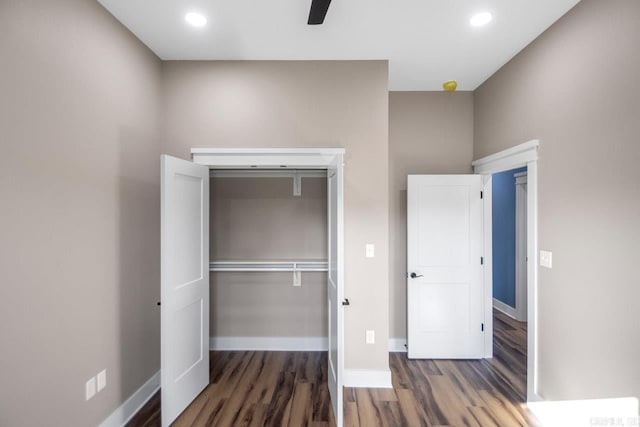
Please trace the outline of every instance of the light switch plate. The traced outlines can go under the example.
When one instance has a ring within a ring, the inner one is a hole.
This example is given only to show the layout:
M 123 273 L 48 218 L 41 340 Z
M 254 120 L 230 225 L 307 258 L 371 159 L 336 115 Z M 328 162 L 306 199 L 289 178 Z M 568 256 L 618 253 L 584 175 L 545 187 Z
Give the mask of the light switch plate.
M 552 268 L 552 252 L 548 251 L 540 250 L 540 266 L 548 268 Z
M 105 369 L 99 373 L 98 374 L 96 378 L 97 378 L 97 392 L 99 392 L 106 387 L 107 383 L 107 378 L 106 369 Z
M 85 386 L 85 390 L 86 400 L 88 400 L 95 396 L 96 392 L 96 379 L 97 378 L 93 377 L 87 381 Z
M 366 255 L 364 255 L 368 258 L 374 258 L 375 256 L 375 249 L 374 244 L 366 244 Z
M 373 330 L 367 330 L 366 333 L 366 344 L 375 344 L 375 331 Z

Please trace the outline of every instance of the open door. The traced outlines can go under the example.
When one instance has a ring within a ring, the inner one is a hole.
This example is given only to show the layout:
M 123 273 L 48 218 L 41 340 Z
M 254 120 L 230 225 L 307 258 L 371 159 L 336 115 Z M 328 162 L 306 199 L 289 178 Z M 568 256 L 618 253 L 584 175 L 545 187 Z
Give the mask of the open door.
M 484 354 L 483 206 L 481 191 L 483 183 L 481 175 L 408 175 L 407 200 L 407 246 L 408 352 L 408 358 L 482 358 Z
M 161 158 L 161 389 L 162 427 L 168 427 L 177 417 L 209 383 L 209 194 L 209 167 L 164 155 Z
M 327 287 L 328 305 L 328 386 L 337 427 L 342 427 L 343 423 L 343 321 L 343 242 L 342 238 L 343 216 L 343 171 L 342 156 L 338 155 L 335 163 L 328 167 L 327 173 L 328 187 L 328 279 Z

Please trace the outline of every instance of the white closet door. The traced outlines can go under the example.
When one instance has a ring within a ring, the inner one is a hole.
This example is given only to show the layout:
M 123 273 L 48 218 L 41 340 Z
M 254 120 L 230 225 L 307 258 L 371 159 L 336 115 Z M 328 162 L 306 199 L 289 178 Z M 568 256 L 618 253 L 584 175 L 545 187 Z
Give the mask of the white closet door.
M 328 189 L 328 281 L 327 285 L 328 301 L 328 385 L 337 427 L 343 427 L 343 381 L 342 377 L 343 365 L 343 257 L 342 225 L 343 221 L 343 173 L 342 156 L 338 156 L 336 164 L 331 166 L 327 171 Z
M 483 205 L 481 197 L 482 175 L 408 175 L 408 197 L 407 252 L 409 276 L 407 280 L 408 320 L 408 358 L 482 358 L 484 349 L 484 301 L 482 253 L 483 247 Z
M 168 427 L 176 418 L 209 383 L 209 225 L 209 169 L 205 166 L 164 155 L 161 158 L 161 386 L 162 427 Z

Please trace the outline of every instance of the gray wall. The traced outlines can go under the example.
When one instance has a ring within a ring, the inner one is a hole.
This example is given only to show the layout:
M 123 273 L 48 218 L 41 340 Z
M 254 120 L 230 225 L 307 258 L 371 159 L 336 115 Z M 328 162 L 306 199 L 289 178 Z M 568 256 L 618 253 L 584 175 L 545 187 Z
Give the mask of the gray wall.
M 0 426 L 96 426 L 159 369 L 159 311 L 155 303 L 159 297 L 159 146 L 157 138 L 161 62 L 95 1 L 68 0 L 52 1 L 1 0 L 0 5 L 0 189 L 0 360 Z M 105 367 L 108 373 L 108 386 L 89 402 L 84 399 L 85 382 Z
M 640 2 L 633 0 L 598 1 L 584 0 L 486 82 L 475 92 L 474 115 L 474 157 L 479 158 L 534 138 L 541 140 L 539 168 L 539 247 L 553 252 L 553 269 L 539 268 L 539 391 L 547 399 L 568 399 L 640 396 L 640 335 L 638 331 L 638 302 L 640 298 L 638 271 L 640 232 L 640 57 Z
M 216 62 L 166 62 L 163 67 L 164 86 L 163 153 L 190 159 L 190 147 L 346 147 L 345 170 L 345 295 L 352 303 L 345 311 L 345 367 L 350 368 L 380 370 L 388 370 L 388 258 L 388 65 L 386 61 L 220 61 Z M 376 259 L 365 259 L 365 246 L 368 242 L 376 245 Z M 376 345 L 365 345 L 365 332 L 368 328 L 376 331 Z
M 212 178 L 211 183 L 210 258 L 216 261 L 245 260 L 327 260 L 327 178 L 302 178 L 301 196 L 293 196 L 293 178 Z M 211 294 L 210 336 L 219 337 L 327 337 L 327 274 L 323 272 L 303 273 L 301 287 L 293 287 L 293 272 L 218 272 L 211 275 Z
M 406 188 L 407 174 L 458 174 L 470 173 L 473 150 L 473 94 L 469 92 L 446 93 L 442 92 L 391 92 L 389 96 L 389 143 L 390 275 L 390 337 L 406 339 Z

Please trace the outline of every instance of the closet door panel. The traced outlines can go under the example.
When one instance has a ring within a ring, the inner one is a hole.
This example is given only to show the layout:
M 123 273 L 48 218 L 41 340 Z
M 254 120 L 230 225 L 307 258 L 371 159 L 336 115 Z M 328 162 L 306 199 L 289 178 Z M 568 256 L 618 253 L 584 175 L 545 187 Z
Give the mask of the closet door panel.
M 175 419 L 209 383 L 209 229 L 209 168 L 169 156 L 161 156 L 161 374 L 162 426 L 169 426 Z
M 338 427 L 342 427 L 343 413 L 343 390 L 342 386 L 343 352 L 343 264 L 342 220 L 343 216 L 342 195 L 343 178 L 342 173 L 342 158 L 338 162 L 327 170 L 328 226 L 328 273 L 327 294 L 328 316 L 328 384 L 335 418 Z

